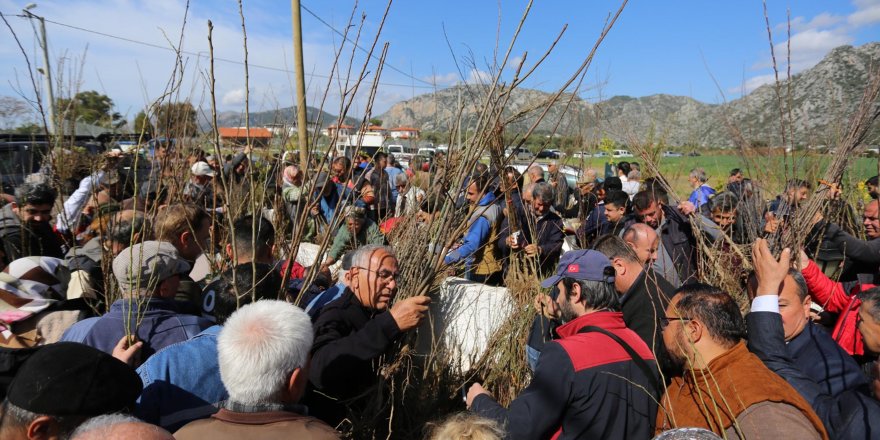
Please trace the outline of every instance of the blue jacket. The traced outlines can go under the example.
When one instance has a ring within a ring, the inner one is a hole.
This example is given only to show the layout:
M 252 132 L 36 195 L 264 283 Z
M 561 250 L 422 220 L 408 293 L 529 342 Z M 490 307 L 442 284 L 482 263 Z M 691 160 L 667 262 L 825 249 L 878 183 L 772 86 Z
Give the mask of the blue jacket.
M 222 327 L 216 324 L 189 340 L 172 345 L 156 353 L 137 369 L 144 386 L 143 391 L 137 402 L 134 414 L 141 419 L 149 423 L 159 425 L 170 432 L 174 432 L 191 421 L 206 418 L 218 411 L 220 403 L 229 397 L 220 377 L 217 344 L 217 337 Z
M 701 210 L 699 209 L 704 205 L 708 205 L 710 202 L 710 198 L 714 196 L 716 192 L 713 188 L 707 185 L 703 184 L 692 192 L 688 200 L 689 202 L 693 203 L 698 210 L 705 215 L 708 215 L 703 211 L 708 211 L 708 207 Z
M 748 347 L 770 370 L 782 377 L 805 398 L 825 425 L 830 438 L 851 439 L 869 439 L 880 438 L 880 427 L 876 422 L 880 417 L 880 402 L 858 391 L 846 390 L 835 396 L 830 395 L 819 385 L 792 362 L 784 343 L 784 334 L 781 317 L 777 312 L 751 312 L 746 317 L 749 334 Z
M 829 334 L 816 326 L 809 321 L 803 331 L 785 346 L 795 365 L 807 376 L 821 386 L 824 392 L 832 396 L 836 396 L 847 389 L 856 389 L 867 393 L 868 382 L 855 360 L 836 343 Z
M 114 302 L 105 315 L 80 321 L 69 328 L 62 337 L 63 341 L 77 342 L 94 347 L 107 353 L 111 353 L 116 345 L 126 334 L 125 330 L 126 322 L 129 323 L 130 331 L 144 344 L 141 353 L 145 360 L 157 351 L 167 346 L 190 339 L 213 324 L 204 318 L 191 315 L 180 314 L 174 301 L 157 298 L 142 298 L 138 300 L 121 299 Z M 140 325 L 136 325 L 139 301 L 143 302 L 140 307 Z
M 474 220 L 465 236 L 463 241 L 460 247 L 450 252 L 444 259 L 445 264 L 450 265 L 464 260 L 469 268 L 475 252 L 485 245 L 490 237 L 491 229 L 491 225 L 488 219 L 484 216 L 480 216 Z M 488 193 L 479 201 L 477 210 L 490 205 L 494 202 L 495 198 L 493 193 Z

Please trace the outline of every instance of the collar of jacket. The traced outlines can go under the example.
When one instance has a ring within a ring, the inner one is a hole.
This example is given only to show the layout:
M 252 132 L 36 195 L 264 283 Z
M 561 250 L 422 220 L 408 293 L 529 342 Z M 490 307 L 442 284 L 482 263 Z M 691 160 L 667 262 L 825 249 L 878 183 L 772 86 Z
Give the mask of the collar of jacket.
M 620 312 L 600 311 L 586 314 L 579 317 L 557 328 L 556 330 L 560 337 L 565 338 L 576 335 L 581 328 L 588 326 L 594 326 L 609 330 L 620 330 L 625 328 L 625 324 L 623 320 L 623 314 Z
M 108 313 L 112 312 L 127 313 L 133 310 L 141 310 L 142 312 L 161 311 L 180 312 L 175 302 L 176 301 L 161 298 L 153 297 L 148 298 L 144 297 L 135 299 L 119 299 L 111 304 L 110 309 Z
M 619 301 L 622 306 L 625 302 L 628 299 L 646 282 L 645 278 L 647 271 L 643 268 L 640 274 L 629 288 L 623 295 L 619 297 Z
M 707 368 L 691 370 L 693 374 L 686 372 L 683 376 L 686 382 L 693 384 L 694 380 L 709 381 L 714 384 L 713 374 L 741 364 L 746 361 L 750 353 L 746 346 L 745 341 L 741 340 L 732 347 L 708 363 Z
M 493 192 L 487 192 L 479 202 L 478 205 L 481 206 L 486 206 L 490 204 L 495 200 L 495 196 Z

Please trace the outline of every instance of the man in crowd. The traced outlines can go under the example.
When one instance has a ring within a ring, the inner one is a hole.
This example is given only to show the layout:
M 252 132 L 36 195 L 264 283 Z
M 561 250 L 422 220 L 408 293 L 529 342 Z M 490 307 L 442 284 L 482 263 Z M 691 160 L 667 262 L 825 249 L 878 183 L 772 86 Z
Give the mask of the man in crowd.
M 398 193 L 394 213 L 394 217 L 411 216 L 418 212 L 419 207 L 425 196 L 425 191 L 415 185 L 411 184 L 406 174 L 401 172 L 395 175 L 395 188 Z
M 229 318 L 217 338 L 217 346 L 220 375 L 230 397 L 218 412 L 209 418 L 190 423 L 175 433 L 175 438 L 180 440 L 209 438 L 218 440 L 249 438 L 273 439 L 278 438 L 339 439 L 338 433 L 321 421 L 304 415 L 301 408 L 294 408 L 304 394 L 308 381 L 308 365 L 309 353 L 314 338 L 309 317 L 300 309 L 284 301 L 264 300 L 243 307 Z
M 215 175 L 215 171 L 205 162 L 200 161 L 194 163 L 191 167 L 191 176 L 183 190 L 183 194 L 184 200 L 209 210 L 214 209 L 214 198 L 213 179 Z
M 616 190 L 606 191 L 606 195 L 604 200 L 605 216 L 606 220 L 599 228 L 597 232 L 597 238 L 607 234 L 618 235 L 623 231 L 625 225 L 629 220 L 630 216 L 628 215 L 629 197 L 625 192 Z
M 808 199 L 812 190 L 812 184 L 806 180 L 798 179 L 791 179 L 786 182 L 785 188 L 782 194 L 778 196 L 770 203 L 768 211 L 764 214 L 765 224 L 763 229 L 765 233 L 775 233 L 783 221 L 792 216 L 799 206 Z
M 565 439 L 588 438 L 621 439 L 650 438 L 657 409 L 656 398 L 659 394 L 657 369 L 650 350 L 637 334 L 625 327 L 614 287 L 614 271 L 609 260 L 594 250 L 578 250 L 566 253 L 560 262 L 556 274 L 542 282 L 544 289 L 556 285 L 560 292 L 554 301 L 541 293 L 536 299 L 536 306 L 547 315 L 565 323 L 556 330 L 561 338 L 545 345 L 530 385 L 505 409 L 494 400 L 478 382 L 468 389 L 466 402 L 470 411 L 496 421 L 507 430 L 510 438 L 552 438 Z
M 309 393 L 308 403 L 311 413 L 334 426 L 346 416 L 346 405 L 362 410 L 370 399 L 365 391 L 377 386 L 376 360 L 390 349 L 395 341 L 405 333 L 416 328 L 425 316 L 431 299 L 425 296 L 417 296 L 398 301 L 391 306 L 397 291 L 397 282 L 400 276 L 397 260 L 392 250 L 384 246 L 371 245 L 360 248 L 353 256 L 350 272 L 350 284 L 343 296 L 324 307 L 315 322 L 315 337 L 309 379 L 314 392 Z
M 45 256 L 63 259 L 62 242 L 52 229 L 50 222 L 52 218 L 52 210 L 58 194 L 49 184 L 37 183 L 26 183 L 16 188 L 15 201 L 4 206 L 0 212 L 0 236 L 2 240 L 5 257 L 4 266 L 10 262 L 23 257 L 32 256 Z
M 599 239 L 595 246 L 595 250 L 605 255 L 610 261 L 615 270 L 614 287 L 618 294 L 625 326 L 637 333 L 652 351 L 659 362 L 666 362 L 666 351 L 662 341 L 661 322 L 670 299 L 673 295 L 675 290 L 668 282 L 642 263 L 628 244 L 622 239 L 616 236 L 606 236 Z
M 135 417 L 118 413 L 97 416 L 87 420 L 74 431 L 70 438 L 72 440 L 96 440 L 119 439 L 158 440 L 174 440 L 173 436 L 167 431 L 157 426 L 142 421 Z
M 531 198 L 530 213 L 535 217 L 525 224 L 520 224 L 518 231 L 510 231 L 507 218 L 503 221 L 497 245 L 502 255 L 508 255 L 510 251 L 522 251 L 529 257 L 538 258 L 538 269 L 541 274 L 548 273 L 554 269 L 561 253 L 564 236 L 562 219 L 551 209 L 554 198 L 553 188 L 549 183 L 544 182 L 534 185 L 531 191 Z M 531 222 L 534 224 L 535 235 L 532 237 Z
M 152 227 L 143 213 L 132 210 L 126 210 L 115 213 L 111 219 L 106 234 L 94 238 L 81 247 L 73 247 L 66 256 L 67 264 L 71 272 L 71 279 L 67 288 L 67 299 L 81 298 L 100 299 L 105 294 L 103 263 L 105 251 L 114 257 L 131 245 L 150 239 L 152 234 Z
M 657 262 L 660 267 L 658 272 L 675 287 L 694 280 L 696 276 L 696 239 L 688 215 L 693 214 L 696 207 L 684 201 L 677 210 L 663 202 L 659 193 L 646 190 L 638 193 L 633 199 L 633 206 L 635 214 L 635 221 L 646 224 L 655 230 L 660 237 Z M 701 216 L 698 222 L 702 230 L 714 238 L 720 232 L 714 224 L 708 218 Z
M 370 182 L 373 190 L 375 199 L 372 204 L 375 208 L 377 222 L 383 222 L 393 211 L 394 203 L 390 179 L 386 169 L 388 166 L 388 157 L 386 153 L 382 152 L 378 152 L 375 156 L 372 168 L 366 172 L 364 179 Z
M 744 176 L 740 168 L 733 168 L 730 172 L 729 174 L 728 183 L 741 182 L 743 181 L 744 177 Z
M 706 184 L 708 177 L 704 169 L 700 167 L 691 170 L 689 176 L 689 182 L 693 190 L 688 200 L 693 204 L 700 213 L 707 216 L 710 214 L 711 204 L 711 200 L 716 192 L 712 187 Z
M 771 296 L 765 296 L 760 300 L 755 299 L 751 311 L 771 311 L 779 313 L 782 319 L 787 352 L 797 368 L 823 388 L 823 392 L 835 397 L 845 390 L 853 389 L 868 393 L 867 380 L 856 362 L 831 337 L 827 332 L 811 321 L 810 310 L 812 303 L 807 284 L 801 273 L 793 269 L 781 268 L 788 272 L 775 291 L 758 292 L 758 273 L 750 276 L 748 285 L 750 297 L 755 297 L 759 293 L 775 293 Z M 771 263 L 776 263 L 776 259 L 768 262 L 769 251 L 756 249 L 753 253 L 753 264 L 757 267 L 766 268 Z M 755 246 L 766 246 L 766 241 L 762 240 Z M 775 304 L 766 303 L 775 300 Z
M 494 201 L 494 195 L 489 186 L 489 178 L 486 173 L 472 175 L 466 190 L 465 198 L 473 209 L 468 221 L 469 228 L 462 240 L 461 245 L 448 253 L 444 259 L 444 264 L 453 265 L 464 263 L 465 269 L 465 278 L 475 282 L 493 285 L 499 284 L 502 280 L 502 270 L 501 255 L 496 243 L 502 220 L 502 210 Z
M 120 339 L 130 335 L 143 342 L 142 357 L 146 359 L 160 349 L 172 344 L 190 339 L 212 324 L 209 320 L 179 313 L 177 305 L 173 299 L 177 292 L 180 276 L 188 272 L 191 266 L 177 254 L 173 246 L 165 242 L 149 241 L 131 246 L 123 251 L 113 260 L 113 269 L 122 297 L 113 303 L 105 315 L 80 321 L 64 332 L 63 340 L 85 343 L 110 354 Z
M 704 428 L 729 438 L 777 438 L 828 439 L 822 422 L 809 405 L 788 383 L 765 367 L 757 357 L 749 352 L 744 341 L 746 330 L 740 310 L 733 298 L 719 289 L 703 284 L 691 284 L 680 289 L 672 299 L 665 313 L 663 339 L 672 360 L 684 370 L 682 377 L 674 377 L 661 401 L 662 407 L 657 416 L 657 433 L 676 427 L 695 427 Z
M 560 171 L 557 162 L 553 161 L 553 162 L 548 163 L 549 182 L 552 187 L 555 194 L 555 198 L 552 205 L 557 212 L 558 213 L 565 213 L 569 204 L 570 190 L 567 179 L 565 174 Z
M 663 274 L 663 268 L 657 264 L 658 256 L 658 251 L 660 244 L 660 238 L 656 231 L 648 225 L 641 223 L 633 223 L 626 228 L 622 234 L 622 239 L 632 248 L 641 264 L 646 267 L 649 266 L 659 274 Z M 664 277 L 670 284 L 674 286 L 676 282 L 679 282 L 676 276 L 672 280 Z
M 193 204 L 175 204 L 167 206 L 156 215 L 154 222 L 154 236 L 157 241 L 165 242 L 173 246 L 179 256 L 191 267 L 203 252 L 210 249 L 212 224 L 212 217 L 202 208 Z M 188 272 L 180 275 L 178 291 L 174 298 L 183 304 L 183 310 L 196 313 L 201 302 L 200 294 L 202 289 L 189 277 Z
M 852 281 L 858 278 L 860 274 L 871 274 L 876 273 L 880 264 L 880 201 L 873 199 L 865 207 L 862 222 L 867 240 L 862 240 L 853 236 L 834 223 L 821 221 L 816 228 L 825 228 L 825 234 L 823 240 L 827 243 L 827 247 L 836 249 L 845 257 L 844 268 L 840 276 L 840 281 Z
M 351 206 L 347 208 L 345 216 L 346 225 L 338 230 L 325 260 L 321 267 L 322 271 L 326 270 L 347 252 L 352 251 L 367 244 L 378 245 L 384 244 L 385 240 L 377 224 L 366 217 L 365 211 L 361 208 Z
M 9 388 L 0 417 L 0 439 L 65 439 L 84 421 L 94 416 L 119 412 L 131 407 L 142 388 L 139 378 L 128 365 L 103 352 L 81 344 L 71 343 L 54 343 L 41 348 L 24 363 Z
M 757 294 L 752 304 L 752 312 L 747 315 L 750 336 L 748 348 L 763 361 L 767 367 L 785 379 L 810 403 L 826 427 L 830 438 L 853 439 L 863 439 L 876 438 L 880 432 L 874 421 L 880 419 L 880 402 L 857 389 L 847 389 L 833 396 L 828 393 L 826 388 L 807 375 L 792 359 L 785 342 L 786 329 L 780 315 L 780 305 L 783 301 L 774 288 L 785 280 L 785 272 L 790 266 L 791 253 L 787 248 L 782 251 L 778 260 L 771 254 L 766 240 L 758 240 L 753 246 L 754 264 L 757 281 Z M 870 321 L 860 326 L 867 347 L 880 352 L 880 302 L 880 289 L 874 288 L 860 294 L 869 313 L 859 313 Z M 875 396 L 877 384 L 875 379 Z
M 150 357 L 137 370 L 143 382 L 144 388 L 134 412 L 143 420 L 160 426 L 173 432 L 191 421 L 206 417 L 216 412 L 220 403 L 230 398 L 221 380 L 217 357 L 217 336 L 228 318 L 239 308 L 254 301 L 277 298 L 281 285 L 281 277 L 272 266 L 264 264 L 253 265 L 244 263 L 224 272 L 218 280 L 209 284 L 204 293 L 204 314 L 216 323 L 189 340 L 169 346 Z

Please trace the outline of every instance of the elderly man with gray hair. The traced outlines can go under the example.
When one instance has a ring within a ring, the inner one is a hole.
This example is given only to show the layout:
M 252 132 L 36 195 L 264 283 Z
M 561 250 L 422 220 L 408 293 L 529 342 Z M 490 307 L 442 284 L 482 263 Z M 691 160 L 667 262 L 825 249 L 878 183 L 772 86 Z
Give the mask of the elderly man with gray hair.
M 178 305 L 173 299 L 177 291 L 181 274 L 189 273 L 190 265 L 180 257 L 173 245 L 166 242 L 149 241 L 131 246 L 115 257 L 112 267 L 122 297 L 111 304 L 105 315 L 80 321 L 65 332 L 62 340 L 83 343 L 111 354 L 122 337 L 132 336 L 143 342 L 142 355 L 145 359 L 160 349 L 172 344 L 190 339 L 213 324 L 204 318 L 179 313 Z
M 416 328 L 426 315 L 430 298 L 426 296 L 415 296 L 394 302 L 400 277 L 397 258 L 389 246 L 369 245 L 358 249 L 353 257 L 348 279 L 349 285 L 341 297 L 325 306 L 315 321 L 315 345 L 313 349 L 312 369 L 309 377 L 313 390 L 306 400 L 311 413 L 334 426 L 348 415 L 346 405 L 358 412 L 363 411 L 367 403 L 375 400 L 376 395 L 368 390 L 378 386 L 376 365 L 378 358 L 393 348 L 394 343 L 405 333 Z M 383 414 L 375 414 L 375 425 L 382 425 Z
M 272 439 L 292 438 L 311 439 L 338 439 L 339 434 L 322 421 L 301 414 L 303 409 L 295 406 L 304 394 L 308 381 L 307 365 L 314 337 L 309 316 L 300 309 L 286 302 L 274 300 L 262 300 L 243 307 L 229 318 L 219 335 L 217 344 L 221 379 L 229 394 L 229 399 L 218 412 L 210 418 L 192 422 L 174 433 L 177 440 L 210 438 L 216 440 L 249 438 Z
M 689 176 L 689 183 L 694 190 L 689 197 L 688 201 L 692 203 L 701 214 L 708 217 L 711 211 L 711 198 L 715 196 L 716 191 L 710 186 L 706 184 L 708 177 L 704 169 L 700 167 L 698 167 L 691 170 Z
M 410 184 L 408 176 L 404 173 L 400 173 L 395 176 L 395 188 L 398 193 L 395 209 L 394 217 L 412 216 L 417 213 L 421 204 L 425 197 L 426 192 L 417 186 Z

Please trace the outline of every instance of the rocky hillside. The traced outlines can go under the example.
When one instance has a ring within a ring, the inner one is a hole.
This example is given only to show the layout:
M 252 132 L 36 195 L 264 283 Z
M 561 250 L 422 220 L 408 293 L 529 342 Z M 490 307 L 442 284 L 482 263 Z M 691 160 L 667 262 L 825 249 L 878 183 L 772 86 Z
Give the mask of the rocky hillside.
M 725 114 L 742 131 L 747 140 L 777 144 L 780 138 L 780 114 L 774 85 L 764 85 L 742 98 L 720 105 L 707 104 L 683 96 L 655 95 L 639 98 L 619 96 L 594 104 L 576 98 L 566 112 L 562 104 L 555 105 L 538 127 L 539 132 L 551 132 L 558 122 L 561 134 L 580 134 L 590 139 L 603 133 L 623 142 L 652 136 L 656 141 L 661 139 L 670 145 L 727 146 L 733 144 L 722 121 Z M 870 43 L 860 47 L 844 46 L 835 49 L 813 68 L 794 76 L 790 84 L 783 84 L 784 99 L 792 104 L 791 112 L 795 134 L 796 143 L 806 145 L 833 144 L 838 133 L 846 126 L 847 118 L 857 106 L 866 83 L 869 66 L 880 64 L 880 43 Z M 456 122 L 459 97 L 464 105 L 462 120 L 465 125 L 472 125 L 485 92 L 482 86 L 458 86 L 419 96 L 396 104 L 379 117 L 387 126 L 402 125 L 414 126 L 431 131 L 446 131 Z M 513 92 L 505 114 L 512 114 L 545 101 L 550 94 L 538 90 L 522 89 Z M 539 112 L 535 111 L 508 127 L 509 131 L 522 131 L 532 125 Z M 876 143 L 880 128 L 875 125 L 873 139 Z
M 272 124 L 286 124 L 291 126 L 295 125 L 297 116 L 295 107 L 289 107 L 271 111 L 257 112 L 252 112 L 249 117 L 251 126 L 260 126 Z M 218 126 L 223 127 L 234 127 L 245 126 L 245 121 L 244 112 L 227 111 L 218 114 Z M 321 111 L 312 107 L 307 107 L 307 121 L 316 121 L 320 119 L 322 128 L 335 123 L 338 117 L 325 111 Z M 201 122 L 203 131 L 210 131 L 210 122 L 206 119 Z M 355 118 L 346 118 L 346 123 L 351 124 L 360 123 Z

